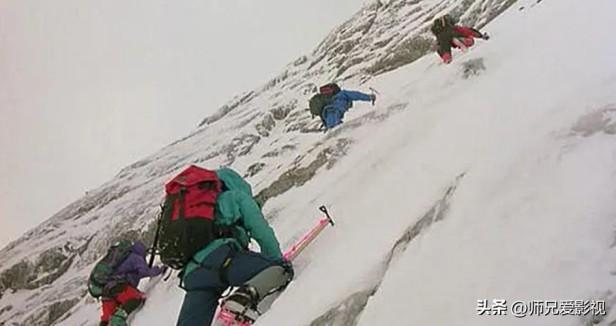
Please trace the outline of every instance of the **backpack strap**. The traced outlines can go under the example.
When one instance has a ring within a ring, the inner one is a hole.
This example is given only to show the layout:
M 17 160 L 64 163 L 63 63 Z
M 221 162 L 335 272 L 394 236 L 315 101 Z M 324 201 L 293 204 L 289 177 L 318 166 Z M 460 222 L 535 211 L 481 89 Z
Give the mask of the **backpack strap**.
M 236 255 L 236 250 L 232 248 L 229 245 L 229 252 L 227 256 L 224 260 L 222 265 L 221 266 L 218 270 L 219 274 L 219 278 L 223 284 L 227 285 L 228 286 L 229 285 L 228 274 L 229 269 Z
M 185 188 L 184 186 L 180 188 L 179 195 L 180 206 L 179 210 L 179 214 L 178 219 L 180 219 L 184 220 L 185 216 L 185 205 L 186 207 L 185 195 L 187 191 L 186 186 Z
M 237 252 L 232 246 L 225 244 L 229 251 L 223 260 L 222 264 L 218 266 L 214 266 L 205 264 L 203 262 L 199 262 L 193 258 L 190 260 L 201 268 L 208 270 L 217 272 L 220 281 L 224 286 L 229 286 L 228 273 L 230 267 L 233 261 L 236 256 Z M 183 283 L 183 278 L 184 270 L 177 276 L 180 278 L 180 288 L 186 290 Z M 205 288 L 203 289 L 190 289 L 193 290 L 209 290 L 209 288 Z
M 178 194 L 178 199 L 180 207 L 179 207 L 177 220 L 181 228 L 181 237 L 179 240 L 179 242 L 183 252 L 185 252 L 189 244 L 188 233 L 188 228 L 186 227 L 185 210 L 186 202 L 185 195 L 187 191 L 186 187 L 182 186 Z

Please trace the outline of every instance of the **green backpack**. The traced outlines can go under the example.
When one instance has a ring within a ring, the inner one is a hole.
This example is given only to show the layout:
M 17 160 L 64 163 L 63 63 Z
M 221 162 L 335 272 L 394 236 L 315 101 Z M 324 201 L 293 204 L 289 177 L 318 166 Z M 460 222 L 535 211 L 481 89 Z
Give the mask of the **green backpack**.
M 332 100 L 334 96 L 333 94 L 324 94 L 316 93 L 309 101 L 309 105 L 310 111 L 313 117 L 319 116 L 320 117 L 324 107 L 328 105 Z
M 133 246 L 133 242 L 129 240 L 122 240 L 113 244 L 108 250 L 106 254 L 94 267 L 88 279 L 88 291 L 90 295 L 96 298 L 113 296 L 112 289 L 116 286 L 121 284 L 125 281 L 114 276 L 115 269 L 130 255 Z
M 309 108 L 311 113 L 313 117 L 317 116 L 321 117 L 321 114 L 324 108 L 329 104 L 330 104 L 335 95 L 341 90 L 339 86 L 335 83 L 330 83 L 325 85 L 324 85 L 319 88 L 319 93 L 315 94 L 309 101 Z

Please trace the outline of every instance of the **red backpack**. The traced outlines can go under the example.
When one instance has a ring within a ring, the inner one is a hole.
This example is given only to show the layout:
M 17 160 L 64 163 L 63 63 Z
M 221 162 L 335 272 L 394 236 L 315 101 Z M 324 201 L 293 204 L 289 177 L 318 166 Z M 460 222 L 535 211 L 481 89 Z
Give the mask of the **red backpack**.
M 324 85 L 319 88 L 319 93 L 325 95 L 334 95 L 341 91 L 341 88 L 335 83 L 330 83 L 325 85 Z
M 213 240 L 218 237 L 213 224 L 216 200 L 222 189 L 222 183 L 218 178 L 216 172 L 191 165 L 166 184 L 166 196 L 161 217 L 158 244 L 157 244 L 162 262 L 174 269 L 181 269 L 188 263 L 195 253 L 202 249 Z

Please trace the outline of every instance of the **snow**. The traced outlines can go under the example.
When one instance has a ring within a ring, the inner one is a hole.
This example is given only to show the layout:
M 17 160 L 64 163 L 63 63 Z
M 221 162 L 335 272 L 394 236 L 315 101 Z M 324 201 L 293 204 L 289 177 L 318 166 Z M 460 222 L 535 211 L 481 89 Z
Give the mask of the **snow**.
M 333 132 L 281 138 L 278 145 L 297 144 L 296 152 L 304 154 L 317 142 L 332 144 L 344 137 L 355 142 L 331 169 L 321 169 L 310 181 L 266 202 L 266 213 L 276 212 L 272 223 L 282 243 L 288 245 L 317 222 L 317 205 L 327 204 L 337 226 L 328 229 L 296 260 L 296 279 L 255 325 L 307 325 L 357 292 L 376 290 L 357 319 L 358 325 L 579 325 L 589 321 L 573 316 L 542 317 L 478 316 L 476 300 L 607 300 L 611 306 L 616 291 L 614 238 L 616 206 L 612 204 L 616 189 L 616 147 L 611 123 L 616 107 L 616 46 L 613 41 L 611 22 L 616 3 L 608 0 L 550 0 L 546 1 L 520 1 L 485 28 L 493 36 L 464 54 L 456 52 L 452 65 L 442 65 L 433 54 L 370 81 L 369 85 L 381 91 L 376 106 L 356 104 L 346 117 L 346 123 Z M 167 282 L 159 282 L 149 291 L 147 304 L 136 315 L 131 326 L 174 325 L 184 295 L 174 278 Z M 204 136 L 189 138 L 155 156 L 169 166 L 198 154 Z M 404 232 L 415 225 L 439 201 L 449 205 L 441 217 L 430 221 L 405 247 L 398 247 L 389 264 L 388 256 Z M 263 159 L 253 154 L 236 158 L 232 166 L 243 170 L 256 161 L 288 166 L 298 157 L 292 155 Z M 96 303 L 84 304 L 59 325 L 82 325 L 87 317 L 94 326 Z M 249 179 L 257 186 L 279 176 L 272 170 Z M 225 133 L 229 124 L 212 124 L 201 130 L 205 134 Z M 255 145 L 253 152 L 258 155 L 274 149 L 268 139 Z M 463 76 L 469 62 L 480 68 L 476 75 Z M 358 80 L 348 80 L 344 88 L 363 87 Z M 232 119 L 253 119 L 243 111 L 237 111 Z M 311 161 L 317 151 L 299 159 L 300 165 Z M 138 201 L 144 194 L 137 193 L 121 200 Z M 154 181 L 138 175 L 139 182 L 163 182 L 163 177 Z M 615 319 L 613 310 L 601 326 Z

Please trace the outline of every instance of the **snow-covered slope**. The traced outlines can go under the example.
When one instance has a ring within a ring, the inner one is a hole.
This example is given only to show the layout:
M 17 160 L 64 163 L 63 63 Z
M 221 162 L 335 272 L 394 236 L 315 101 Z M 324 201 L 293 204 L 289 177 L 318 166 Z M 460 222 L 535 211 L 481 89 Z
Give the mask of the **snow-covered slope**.
M 331 34 L 311 55 L 299 59 L 265 86 L 231 101 L 189 136 L 126 168 L 113 180 L 74 203 L 0 252 L 0 323 L 11 325 L 96 325 L 97 305 L 84 297 L 84 279 L 94 261 L 114 238 L 130 234 L 149 239 L 164 181 L 191 162 L 207 166 L 230 165 L 250 177 L 283 244 L 288 244 L 312 225 L 318 204 L 327 203 L 338 223 L 298 258 L 296 280 L 257 324 L 264 325 L 504 325 L 510 323 L 541 325 L 588 325 L 581 317 L 527 317 L 477 316 L 477 299 L 540 300 L 605 299 L 610 309 L 614 302 L 614 212 L 616 146 L 612 135 L 616 133 L 616 45 L 611 42 L 611 15 L 616 7 L 610 0 L 519 1 L 486 28 L 494 37 L 465 54 L 455 53 L 453 65 L 443 66 L 433 54 L 405 66 L 428 50 L 424 32 L 435 14 L 454 9 L 464 20 L 481 25 L 514 2 L 510 1 L 390 1 L 369 5 Z M 317 125 L 302 108 L 316 84 L 335 78 L 348 88 L 373 86 L 381 91 L 376 107 L 359 104 L 348 113 L 345 124 L 326 134 L 313 131 Z M 171 280 L 153 287 L 147 304 L 132 325 L 174 325 L 183 294 Z M 616 319 L 612 312 L 603 325 Z

